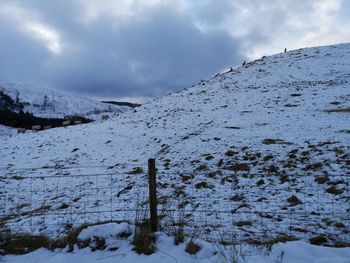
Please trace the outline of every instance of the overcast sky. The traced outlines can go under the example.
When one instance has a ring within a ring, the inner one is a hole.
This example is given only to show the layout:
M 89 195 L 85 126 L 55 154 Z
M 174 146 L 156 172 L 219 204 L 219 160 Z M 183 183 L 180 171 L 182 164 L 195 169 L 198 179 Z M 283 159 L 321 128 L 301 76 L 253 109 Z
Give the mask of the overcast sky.
M 0 78 L 16 82 L 39 84 L 58 89 L 98 98 L 136 98 L 161 96 L 173 91 L 183 89 L 230 67 L 239 65 L 244 61 L 280 52 L 286 47 L 288 50 L 302 47 L 324 45 L 350 41 L 350 1 L 346 0 L 180 0 L 14 0 L 0 0 Z

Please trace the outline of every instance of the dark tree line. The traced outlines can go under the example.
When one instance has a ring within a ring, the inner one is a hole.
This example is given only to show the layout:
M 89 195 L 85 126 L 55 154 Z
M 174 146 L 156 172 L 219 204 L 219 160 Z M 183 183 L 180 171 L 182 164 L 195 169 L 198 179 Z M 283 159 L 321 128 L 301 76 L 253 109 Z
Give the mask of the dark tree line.
M 62 122 L 68 119 L 73 121 L 78 120 L 83 122 L 81 123 L 87 123 L 92 121 L 83 117 L 75 116 L 68 118 L 63 119 L 57 118 L 45 118 L 37 117 L 32 114 L 27 112 L 20 111 L 17 113 L 9 110 L 4 110 L 0 110 L 0 124 L 16 128 L 20 128 L 31 129 L 32 126 L 37 125 L 45 126 L 60 127 L 62 126 Z

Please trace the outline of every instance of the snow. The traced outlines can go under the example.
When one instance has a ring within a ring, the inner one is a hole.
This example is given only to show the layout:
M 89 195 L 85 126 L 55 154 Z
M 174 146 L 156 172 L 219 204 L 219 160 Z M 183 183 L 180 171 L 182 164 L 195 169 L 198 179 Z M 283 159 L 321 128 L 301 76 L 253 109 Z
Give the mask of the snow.
M 215 245 L 206 242 L 202 240 L 195 240 L 196 243 L 200 245 L 201 249 L 197 254 L 191 255 L 185 252 L 186 243 L 190 240 L 176 246 L 172 237 L 167 236 L 158 232 L 157 247 L 155 253 L 147 256 L 142 254 L 137 254 L 130 243 L 132 239 L 132 236 L 124 240 L 116 237 L 119 232 L 131 229 L 132 226 L 114 224 L 96 226 L 88 228 L 82 234 L 85 239 L 91 235 L 106 238 L 107 247 L 102 251 L 96 251 L 92 252 L 90 248 L 78 249 L 76 246 L 72 253 L 66 252 L 66 249 L 58 249 L 51 251 L 44 249 L 40 249 L 24 255 L 7 255 L 1 258 L 1 262 L 15 263 L 20 262 L 32 263 L 37 262 L 57 263 L 62 262 L 68 263 L 72 262 L 99 262 L 104 263 L 115 262 L 136 263 L 159 262 L 163 263 L 177 262 L 188 263 L 201 262 L 206 263 L 223 262 L 220 252 Z M 324 263 L 328 262 L 337 263 L 348 263 L 350 256 L 350 248 L 338 248 L 320 247 L 312 245 L 299 241 L 292 241 L 294 242 L 279 243 L 272 246 L 271 251 L 267 248 L 249 246 L 245 245 L 242 249 L 238 249 L 241 253 L 231 255 L 239 255 L 240 262 L 253 263 L 268 263 L 273 262 L 296 263 L 308 263 L 313 262 Z M 230 249 L 228 245 L 225 251 L 229 253 Z M 110 247 L 114 250 L 110 252 Z
M 333 241 L 349 242 L 349 190 L 350 114 L 346 112 L 326 112 L 328 109 L 350 109 L 350 43 L 341 45 L 302 49 L 266 57 L 212 78 L 180 92 L 150 101 L 139 108 L 116 116 L 106 122 L 51 129 L 43 132 L 20 134 L 1 138 L 0 151 L 1 171 L 4 189 L 0 195 L 1 210 L 7 215 L 22 213 L 15 218 L 9 218 L 5 225 L 12 229 L 33 233 L 44 232 L 53 236 L 62 233 L 61 227 L 68 222 L 77 226 L 85 222 L 92 223 L 107 220 L 133 220 L 138 204 L 146 199 L 147 187 L 147 158 L 156 158 L 158 171 L 159 195 L 162 200 L 168 200 L 168 208 L 177 209 L 181 204 L 190 228 L 196 226 L 204 231 L 234 232 L 246 238 L 272 237 L 286 233 L 305 241 L 317 235 L 327 236 L 331 246 Z M 48 215 L 34 214 L 29 213 L 41 208 L 43 204 L 49 204 Z M 234 165 L 243 163 L 249 165 L 249 171 L 234 171 Z M 286 201 L 294 194 L 302 203 L 293 206 Z M 318 252 L 304 243 L 290 243 L 301 244 L 307 253 Z M 138 175 L 128 173 L 135 167 L 141 167 L 144 171 Z M 328 191 L 333 185 L 339 190 L 340 194 L 333 194 Z M 324 184 L 316 182 L 321 176 L 329 178 Z M 270 172 L 274 165 L 279 169 L 278 173 Z M 244 221 L 250 224 L 243 226 L 236 225 Z M 197 187 L 205 181 L 207 187 Z M 71 204 L 66 208 L 62 208 L 62 204 Z
M 131 232 L 130 227 L 128 224 L 124 223 L 116 224 L 118 223 L 107 223 L 109 224 L 104 224 L 100 225 L 92 226 L 86 229 L 85 229 L 79 234 L 78 239 L 83 240 L 84 240 L 97 236 L 105 238 L 109 237 L 112 235 L 117 235 L 124 232 Z
M 102 113 L 109 115 L 119 113 L 125 112 L 128 108 L 104 103 L 88 98 L 74 95 L 60 91 L 53 90 L 39 86 L 34 86 L 15 83 L 10 82 L 0 79 L 0 91 L 2 91 L 9 96 L 15 101 L 17 100 L 24 105 L 24 112 L 28 111 L 32 113 L 37 117 L 58 118 L 75 115 L 93 118 L 94 119 L 100 119 Z
M 280 262 L 288 263 L 299 262 L 315 262 L 319 263 L 340 262 L 345 263 L 350 261 L 350 248 L 335 248 L 321 247 L 312 245 L 299 241 L 295 241 L 286 243 L 285 244 L 281 243 L 274 245 L 270 255 L 269 256 L 270 259 L 259 259 L 259 257 L 255 258 L 252 262 L 258 262 L 265 263 L 272 262 L 271 258 L 276 260 L 280 259 Z
M 13 128 L 2 125 L 0 125 L 0 137 L 5 136 L 10 136 L 15 134 L 16 133 L 16 129 L 13 129 Z

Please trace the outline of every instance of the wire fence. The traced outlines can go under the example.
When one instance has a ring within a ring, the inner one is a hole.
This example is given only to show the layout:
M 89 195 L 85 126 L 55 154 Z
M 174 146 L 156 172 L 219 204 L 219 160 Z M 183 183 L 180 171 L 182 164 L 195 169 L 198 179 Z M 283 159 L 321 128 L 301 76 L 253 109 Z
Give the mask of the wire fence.
M 210 241 L 216 240 L 235 241 L 256 241 L 269 240 L 282 236 L 288 236 L 308 240 L 313 237 L 323 235 L 332 243 L 350 242 L 350 207 L 349 174 L 328 175 L 301 174 L 282 175 L 237 173 L 225 171 L 185 173 L 184 172 L 157 171 L 157 188 L 158 210 L 161 230 L 171 233 L 180 230 L 189 235 L 203 238 Z M 105 166 L 63 167 L 36 167 L 16 169 L 9 168 L 0 170 L 0 228 L 9 230 L 13 233 L 45 234 L 55 236 L 67 234 L 72 228 L 87 224 L 116 221 L 120 221 L 134 223 L 141 211 L 148 216 L 148 187 L 147 166 L 134 166 L 121 167 Z
M 147 183 L 143 174 L 122 173 L 102 171 L 100 167 L 95 166 L 101 171 L 93 171 L 91 167 L 58 168 L 28 169 L 21 169 L 11 170 L 4 175 L 0 179 L 2 185 L 0 207 L 1 211 L 0 222 L 6 229 L 10 229 L 12 233 L 28 232 L 35 234 L 40 233 L 57 236 L 65 234 L 73 228 L 86 224 L 91 224 L 109 221 L 125 221 L 132 222 L 135 218 L 135 213 L 142 200 L 146 200 Z

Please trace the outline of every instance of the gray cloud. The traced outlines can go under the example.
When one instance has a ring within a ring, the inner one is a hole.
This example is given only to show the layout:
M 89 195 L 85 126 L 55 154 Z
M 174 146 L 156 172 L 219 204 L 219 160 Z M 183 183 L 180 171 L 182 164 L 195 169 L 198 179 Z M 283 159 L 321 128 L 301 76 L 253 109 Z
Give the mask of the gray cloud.
M 45 60 L 47 56 L 47 52 L 38 46 L 36 42 L 29 39 L 23 35 L 17 33 L 11 28 L 11 24 L 6 21 L 0 17 L 0 34 L 1 38 L 0 43 L 0 78 L 34 80 L 30 78 L 33 73 L 33 69 L 35 69 L 35 74 L 41 75 L 42 69 L 42 61 L 46 61 Z
M 27 45 L 28 41 L 22 33 L 13 31 L 5 33 L 8 48 L 14 51 L 8 55 L 14 66 L 21 63 L 21 71 L 27 72 L 24 79 L 46 83 L 62 89 L 89 94 L 95 96 L 111 97 L 122 96 L 159 96 L 175 90 L 181 89 L 211 75 L 226 67 L 237 63 L 241 58 L 237 53 L 237 44 L 235 39 L 226 33 L 218 31 L 202 32 L 194 26 L 190 18 L 166 7 L 151 9 L 145 14 L 147 19 L 130 21 L 123 26 L 115 28 L 111 17 L 100 18 L 89 26 L 80 25 L 77 20 L 73 20 L 74 13 L 64 13 L 58 14 L 52 10 L 66 10 L 67 6 L 63 2 L 58 6 L 41 5 L 41 10 L 45 10 L 43 19 L 58 28 L 63 34 L 66 44 L 74 46 L 74 48 L 69 47 L 57 56 L 49 55 L 42 47 Z M 14 69 L 6 69 L 5 65 L 1 65 L 1 72 L 6 76 L 15 77 Z M 10 41 L 21 45 L 13 49 L 9 44 Z M 7 49 L 1 49 L 0 54 L 3 56 Z M 8 25 L 2 29 L 8 29 Z M 46 66 L 42 68 L 41 63 Z
M 237 45 L 236 40 L 224 32 L 216 31 L 203 33 L 191 23 L 190 19 L 165 8 L 151 11 L 150 18 L 145 21 L 132 21 L 126 25 L 114 30 L 109 19 L 101 19 L 92 26 L 78 32 L 74 31 L 69 32 L 75 43 L 79 43 L 80 50 L 73 54 L 64 55 L 56 58 L 54 63 L 48 68 L 49 78 L 57 85 L 69 90 L 75 90 L 101 96 L 157 96 L 172 91 L 181 89 L 197 81 L 202 78 L 206 78 L 230 65 L 235 64 L 242 59 L 237 53 Z
M 73 92 L 99 97 L 123 97 L 158 96 L 187 87 L 228 67 L 240 64 L 243 59 L 281 50 L 285 47 L 291 48 L 291 39 L 296 39 L 292 47 L 312 43 L 316 45 L 331 32 L 335 32 L 332 39 L 345 39 L 348 35 L 346 30 L 331 31 L 333 18 L 339 8 L 340 0 L 334 0 L 335 5 L 319 8 L 314 4 L 327 5 L 327 0 L 314 0 L 300 5 L 294 1 L 233 1 L 223 0 L 219 2 L 210 0 L 194 1 L 181 0 L 175 3 L 153 0 L 153 4 L 123 0 L 89 1 L 75 0 L 45 1 L 25 0 L 13 0 L 9 8 L 8 1 L 0 0 L 0 77 L 15 81 L 34 82 Z M 320 21 L 314 21 L 318 16 L 326 18 Z

